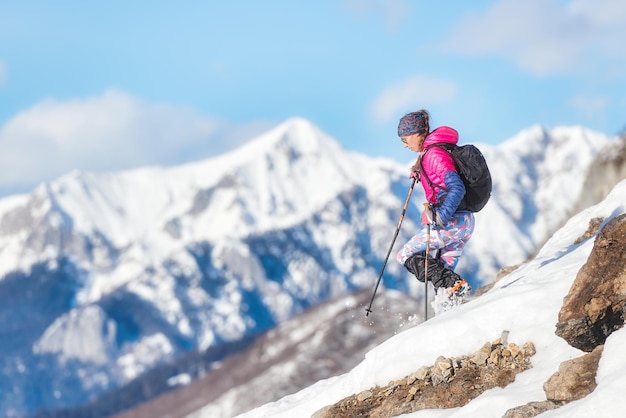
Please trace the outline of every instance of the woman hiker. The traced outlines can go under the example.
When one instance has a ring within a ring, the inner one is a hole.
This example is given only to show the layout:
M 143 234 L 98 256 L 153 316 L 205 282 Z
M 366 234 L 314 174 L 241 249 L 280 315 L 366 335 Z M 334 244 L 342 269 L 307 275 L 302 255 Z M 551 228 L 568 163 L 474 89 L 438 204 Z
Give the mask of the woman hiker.
M 421 182 L 427 200 L 421 218 L 422 227 L 402 248 L 397 255 L 397 259 L 410 272 L 423 282 L 424 278 L 427 232 L 425 225 L 430 224 L 432 231 L 430 235 L 430 249 L 437 252 L 436 257 L 428 256 L 428 275 L 427 280 L 431 281 L 438 297 L 442 292 L 438 290 L 444 288 L 446 298 L 462 297 L 471 291 L 469 284 L 453 271 L 465 246 L 472 234 L 474 227 L 474 216 L 472 212 L 458 209 L 459 205 L 465 194 L 465 186 L 458 173 L 453 158 L 445 149 L 430 146 L 437 143 L 458 144 L 458 132 L 451 127 L 442 126 L 430 131 L 428 112 L 424 109 L 404 115 L 399 122 L 398 133 L 405 147 L 419 154 L 418 160 L 412 168 L 410 176 Z

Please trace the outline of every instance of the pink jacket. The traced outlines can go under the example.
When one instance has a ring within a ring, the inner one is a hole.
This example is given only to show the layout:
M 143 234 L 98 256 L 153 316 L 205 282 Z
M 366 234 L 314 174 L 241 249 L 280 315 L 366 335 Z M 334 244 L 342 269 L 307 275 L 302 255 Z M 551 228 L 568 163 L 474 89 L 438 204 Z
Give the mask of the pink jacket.
M 423 157 L 421 163 L 422 171 L 420 175 L 427 201 L 439 207 L 438 212 L 445 223 L 456 210 L 465 193 L 465 188 L 457 172 L 454 161 L 450 154 L 444 149 L 437 147 L 433 147 L 426 152 Z M 431 145 L 438 143 L 442 143 L 457 144 L 459 137 L 458 132 L 453 128 L 446 126 L 442 126 L 431 132 L 426 138 L 423 145 L 424 150 Z M 435 184 L 445 187 L 448 191 L 435 186 Z M 426 180 L 425 176 L 429 179 L 430 183 Z

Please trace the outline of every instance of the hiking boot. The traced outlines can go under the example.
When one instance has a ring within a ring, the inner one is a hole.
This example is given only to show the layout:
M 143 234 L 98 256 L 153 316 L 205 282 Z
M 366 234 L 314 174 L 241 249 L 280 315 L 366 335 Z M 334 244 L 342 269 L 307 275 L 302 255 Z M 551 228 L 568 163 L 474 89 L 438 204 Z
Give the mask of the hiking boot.
M 467 281 L 463 279 L 459 280 L 457 280 L 453 287 L 447 289 L 447 290 L 450 295 L 463 296 L 470 293 L 471 289 L 471 287 Z
M 435 258 L 429 255 L 428 258 L 428 281 L 431 281 L 435 290 L 442 288 L 449 288 L 454 286 L 457 282 L 462 280 L 460 276 L 445 266 L 441 259 Z M 420 252 L 409 257 L 404 264 L 405 268 L 414 275 L 419 281 L 424 282 L 425 270 L 425 252 Z

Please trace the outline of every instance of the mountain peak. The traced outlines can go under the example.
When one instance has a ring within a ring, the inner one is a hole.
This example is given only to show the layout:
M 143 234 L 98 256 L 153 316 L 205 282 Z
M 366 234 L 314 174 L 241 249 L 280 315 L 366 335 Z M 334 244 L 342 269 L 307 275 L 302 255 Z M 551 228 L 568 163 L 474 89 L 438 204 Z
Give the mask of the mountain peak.
M 303 155 L 320 154 L 341 152 L 342 150 L 338 142 L 332 139 L 311 122 L 303 118 L 295 117 L 290 119 L 252 140 L 239 149 L 235 150 L 227 155 L 232 159 L 243 161 L 248 161 L 258 159 L 261 154 L 266 155 L 276 155 L 277 151 L 287 152 L 289 149 L 291 154 Z
M 278 125 L 278 129 L 284 129 L 291 132 L 296 133 L 301 133 L 304 131 L 312 131 L 319 130 L 312 122 L 307 119 L 300 117 L 293 117 Z
M 336 141 L 307 120 L 300 118 L 292 118 L 230 153 L 204 162 L 202 168 L 213 180 L 203 188 L 213 190 L 212 194 L 223 193 L 232 199 L 229 218 L 236 213 L 232 210 L 236 208 L 242 213 L 247 213 L 244 223 L 239 218 L 231 220 L 240 228 L 247 222 L 255 230 L 291 224 L 307 217 L 313 212 L 319 210 L 341 192 L 363 182 L 358 173 L 369 165 L 373 167 L 376 163 L 357 161 Z

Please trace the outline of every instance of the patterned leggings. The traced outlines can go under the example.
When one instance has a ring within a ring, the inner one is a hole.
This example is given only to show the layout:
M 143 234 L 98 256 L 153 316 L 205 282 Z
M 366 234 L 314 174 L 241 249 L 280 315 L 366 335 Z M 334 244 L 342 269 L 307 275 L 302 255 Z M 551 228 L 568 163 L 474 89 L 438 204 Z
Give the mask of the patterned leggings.
M 430 250 L 441 250 L 440 257 L 443 263 L 450 269 L 454 269 L 466 244 L 471 237 L 474 229 L 474 215 L 470 212 L 465 211 L 455 213 L 446 225 L 442 227 L 435 226 L 431 228 Z M 426 251 L 427 227 L 424 225 L 421 230 L 408 241 L 397 254 L 397 261 L 404 265 L 405 262 L 411 255 Z

